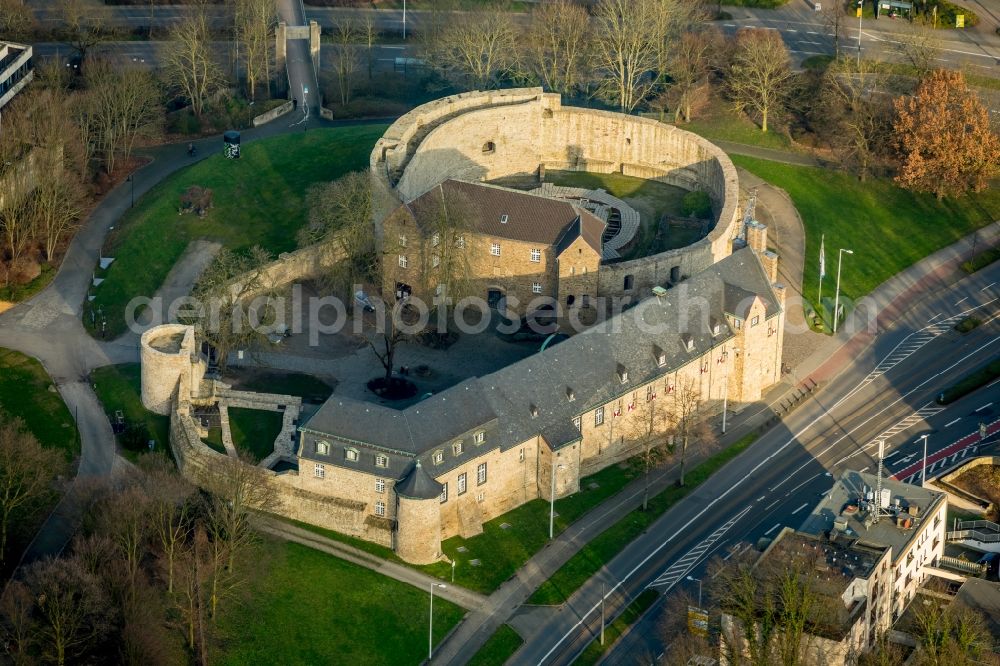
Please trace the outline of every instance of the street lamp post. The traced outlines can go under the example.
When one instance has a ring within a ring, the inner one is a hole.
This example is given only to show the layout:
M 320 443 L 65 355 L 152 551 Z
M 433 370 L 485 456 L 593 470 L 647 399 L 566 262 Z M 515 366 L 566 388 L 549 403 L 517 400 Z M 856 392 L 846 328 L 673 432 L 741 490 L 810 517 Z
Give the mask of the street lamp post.
M 126 178 L 130 185 L 130 208 L 134 206 L 134 184 L 133 175 L 131 174 Z
M 688 575 L 687 580 L 698 583 L 698 606 L 700 610 L 702 606 L 702 580 L 698 578 Z
M 406 36 L 406 0 L 403 0 L 402 28 L 402 37 L 405 42 Z
M 554 533 L 554 505 L 556 489 L 556 474 L 559 469 L 565 469 L 565 465 L 559 464 L 552 468 L 551 478 L 550 511 L 549 540 L 552 540 Z
M 433 652 L 433 607 L 434 591 L 435 587 L 443 589 L 447 587 L 445 584 L 437 583 L 430 583 L 430 601 L 429 624 L 428 663 L 432 660 Z
M 600 645 L 604 645 L 605 641 L 605 635 L 606 619 L 605 610 L 606 588 L 606 583 L 602 581 L 601 613 Z
M 921 486 L 924 488 L 926 480 L 927 452 L 928 434 L 922 435 L 923 443 L 923 454 L 921 476 Z
M 863 0 L 858 0 L 858 10 L 859 26 L 858 41 L 857 62 L 860 71 L 861 48 L 862 36 L 862 24 L 863 4 Z
M 835 302 L 835 306 L 833 316 L 834 320 L 833 327 L 833 333 L 836 334 L 838 328 L 839 318 L 839 297 L 841 274 L 842 257 L 844 253 L 853 255 L 853 251 L 848 249 L 840 248 L 838 255 L 838 263 L 837 278 Z

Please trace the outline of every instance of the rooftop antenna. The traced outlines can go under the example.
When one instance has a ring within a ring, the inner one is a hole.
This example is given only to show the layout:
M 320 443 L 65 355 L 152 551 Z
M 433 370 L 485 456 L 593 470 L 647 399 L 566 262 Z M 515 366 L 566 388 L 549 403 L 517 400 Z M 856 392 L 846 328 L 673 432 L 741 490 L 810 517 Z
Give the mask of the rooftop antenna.
M 755 218 L 755 210 L 757 199 L 757 188 L 752 188 L 749 194 L 749 198 L 747 202 L 741 224 L 738 231 L 738 238 L 745 240 L 746 238 L 746 228 Z
M 882 482 L 885 439 L 878 440 L 879 446 L 878 453 L 877 480 L 874 499 L 875 509 L 872 515 L 872 524 L 877 524 L 881 516 L 890 516 L 883 503 L 882 490 L 883 492 Z

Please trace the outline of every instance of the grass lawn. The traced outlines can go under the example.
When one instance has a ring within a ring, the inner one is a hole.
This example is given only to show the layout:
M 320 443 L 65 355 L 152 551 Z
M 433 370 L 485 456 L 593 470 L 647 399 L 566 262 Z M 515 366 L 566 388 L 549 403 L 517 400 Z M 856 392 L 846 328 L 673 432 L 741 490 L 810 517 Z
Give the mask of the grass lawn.
M 690 123 L 676 123 L 679 129 L 689 131 L 709 139 L 726 141 L 776 150 L 799 152 L 785 133 L 776 131 L 772 126 L 766 134 L 743 113 L 737 113 L 723 100 L 714 99 L 710 108 L 701 114 L 696 114 Z
M 222 442 L 222 437 L 221 428 L 213 427 L 214 428 L 209 428 L 207 437 L 202 438 L 202 440 L 207 446 L 220 453 L 227 455 L 227 452 L 223 443 Z
M 65 450 L 67 460 L 71 460 L 80 452 L 80 439 L 73 417 L 57 391 L 50 377 L 38 361 L 15 351 L 0 348 L 0 408 L 7 414 L 23 419 L 27 428 L 43 446 Z
M 454 537 L 442 542 L 442 548 L 449 558 L 456 561 L 455 583 L 486 594 L 495 590 L 548 542 L 549 502 L 541 499 L 535 499 L 484 524 L 482 534 L 468 539 Z M 579 492 L 556 501 L 555 531 L 557 535 L 591 509 L 618 492 L 639 473 L 637 468 L 627 464 L 613 465 L 581 480 Z M 450 579 L 451 569 L 447 564 L 440 563 L 424 569 L 433 575 Z M 470 562 L 476 559 L 480 560 L 480 566 L 473 566 Z M 501 528 L 504 523 L 510 524 L 509 530 Z M 465 547 L 467 552 L 459 552 L 458 547 Z M 594 483 L 598 484 L 597 488 L 588 487 Z
M 569 171 L 548 171 L 545 181 L 562 186 L 604 190 L 628 203 L 640 214 L 641 224 L 637 242 L 625 255 L 625 259 L 637 258 L 688 245 L 704 235 L 698 230 L 678 224 L 669 224 L 666 233 L 656 238 L 656 223 L 665 216 L 675 218 L 681 216 L 682 201 L 687 191 L 681 188 L 656 181 L 616 174 Z
M 644 512 L 639 508 L 626 515 L 582 548 L 559 569 L 549 580 L 542 584 L 528 600 L 529 604 L 554 605 L 563 603 L 588 579 L 615 556 L 629 543 L 643 532 L 666 511 L 754 442 L 758 435 L 751 433 L 726 449 L 715 454 L 691 470 L 686 475 L 686 485 L 682 487 L 672 486 L 650 499 L 648 510 Z
M 156 449 L 170 455 L 169 440 L 169 416 L 156 414 L 145 409 L 141 401 L 141 372 L 139 363 L 128 363 L 97 368 L 91 374 L 90 379 L 106 412 L 113 416 L 117 410 L 121 410 L 127 423 L 144 427 L 149 439 L 156 440 Z M 145 445 L 140 449 L 130 449 L 124 446 L 123 438 L 119 437 L 126 455 L 133 460 L 140 454 L 146 451 Z
M 827 277 L 824 292 L 832 296 L 839 248 L 853 249 L 853 256 L 844 255 L 840 298 L 858 299 L 874 290 L 882 282 L 926 256 L 1000 217 L 1000 188 L 992 188 L 982 193 L 939 201 L 933 195 L 915 193 L 896 187 L 889 179 L 870 179 L 864 184 L 848 173 L 785 164 L 733 154 L 733 163 L 788 191 L 802 218 L 806 233 L 806 254 L 803 292 L 815 307 L 818 284 L 819 247 L 822 233 L 826 236 Z
M 612 647 L 615 642 L 656 600 L 659 595 L 654 590 L 646 589 L 609 625 L 605 629 L 605 642 L 602 646 L 599 640 L 593 640 L 573 663 L 578 666 L 587 666 L 598 663 L 607 651 Z
M 264 459 L 274 451 L 274 441 L 281 430 L 284 413 L 268 411 L 230 407 L 228 410 L 231 435 L 235 446 L 249 453 L 259 461 Z
M 508 625 L 504 624 L 497 630 L 471 659 L 468 666 L 502 666 L 524 642 L 520 635 Z
M 303 194 L 312 183 L 333 180 L 350 171 L 367 168 L 371 147 L 386 128 L 380 124 L 288 134 L 244 145 L 240 160 L 227 160 L 220 153 L 171 175 L 148 192 L 118 223 L 103 252 L 117 259 L 106 272 L 98 270 L 96 276 L 106 279 L 95 291 L 96 297 L 83 314 L 84 325 L 91 327 L 90 310 L 100 309 L 107 321 L 107 335 L 112 338 L 126 331 L 125 308 L 130 298 L 154 295 L 191 240 L 210 238 L 238 251 L 258 243 L 275 255 L 296 248 L 295 234 L 307 218 Z M 213 190 L 214 206 L 203 220 L 193 215 L 178 216 L 179 196 L 193 184 Z
M 39 276 L 26 284 L 0 287 L 0 301 L 21 302 L 29 299 L 44 289 L 50 283 L 57 273 L 57 268 L 49 263 L 46 263 L 41 265 L 41 272 Z
M 339 663 L 359 666 L 382 664 L 418 664 L 427 656 L 428 593 L 369 570 L 295 543 L 265 539 L 259 547 L 262 551 L 255 559 L 263 564 L 260 570 L 250 575 L 246 603 L 224 605 L 218 621 L 220 637 L 209 662 L 219 664 L 318 664 Z M 437 644 L 465 614 L 461 608 L 442 599 L 434 598 L 434 636 Z

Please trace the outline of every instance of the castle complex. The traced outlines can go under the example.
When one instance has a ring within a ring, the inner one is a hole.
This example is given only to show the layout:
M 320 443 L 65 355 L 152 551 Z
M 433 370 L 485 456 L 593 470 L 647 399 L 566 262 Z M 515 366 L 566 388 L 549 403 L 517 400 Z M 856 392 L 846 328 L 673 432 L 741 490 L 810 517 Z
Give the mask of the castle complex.
M 304 424 L 287 418 L 275 454 L 297 464 L 297 470 L 267 473 L 278 489 L 285 515 L 391 547 L 404 560 L 424 564 L 441 558 L 441 540 L 480 533 L 483 523 L 530 500 L 578 492 L 581 478 L 638 453 L 647 437 L 664 436 L 694 407 L 700 419 L 719 412 L 725 399 L 732 405 L 759 400 L 764 389 L 780 380 L 784 316 L 784 287 L 777 283 L 777 256 L 768 249 L 765 226 L 740 222 L 736 170 L 723 152 L 700 137 L 648 119 L 561 106 L 559 97 L 534 88 L 458 95 L 417 108 L 393 124 L 372 151 L 371 172 L 395 203 L 380 221 L 383 243 L 392 249 L 385 287 L 397 295 L 435 292 L 434 271 L 442 262 L 440 244 L 459 240 L 436 238 L 427 221 L 455 195 L 465 201 L 471 276 L 478 289 L 495 309 L 521 316 L 534 296 L 549 297 L 565 308 L 587 308 L 596 297 L 614 296 L 628 306 L 558 345 L 488 375 L 471 378 L 404 409 L 334 395 Z M 714 208 L 713 226 L 705 237 L 687 247 L 629 261 L 607 262 L 605 221 L 578 203 L 510 190 L 482 182 L 510 176 L 543 177 L 547 168 L 632 175 L 708 192 Z M 254 400 L 204 378 L 204 358 L 196 351 L 191 330 L 176 326 L 148 330 L 141 341 L 143 402 L 150 410 L 171 414 L 171 444 L 183 473 L 202 482 L 220 454 L 203 445 L 192 409 L 219 399 Z M 269 401 L 284 411 L 293 399 L 275 395 Z M 300 257 L 295 265 L 316 266 Z

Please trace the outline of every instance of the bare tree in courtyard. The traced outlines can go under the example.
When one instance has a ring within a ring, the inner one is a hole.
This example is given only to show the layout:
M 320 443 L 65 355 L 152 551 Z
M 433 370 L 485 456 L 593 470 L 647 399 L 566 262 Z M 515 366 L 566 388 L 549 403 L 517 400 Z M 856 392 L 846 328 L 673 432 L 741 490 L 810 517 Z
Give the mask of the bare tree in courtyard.
M 530 26 L 526 41 L 526 57 L 531 70 L 548 90 L 566 94 L 572 93 L 585 75 L 592 36 L 589 25 L 589 16 L 585 8 L 570 0 L 551 0 L 537 5 L 532 12 Z
M 759 116 L 762 131 L 767 133 L 769 118 L 782 109 L 793 78 L 788 51 L 779 33 L 775 30 L 745 29 L 738 32 L 726 80 L 728 92 L 738 111 L 752 110 Z

